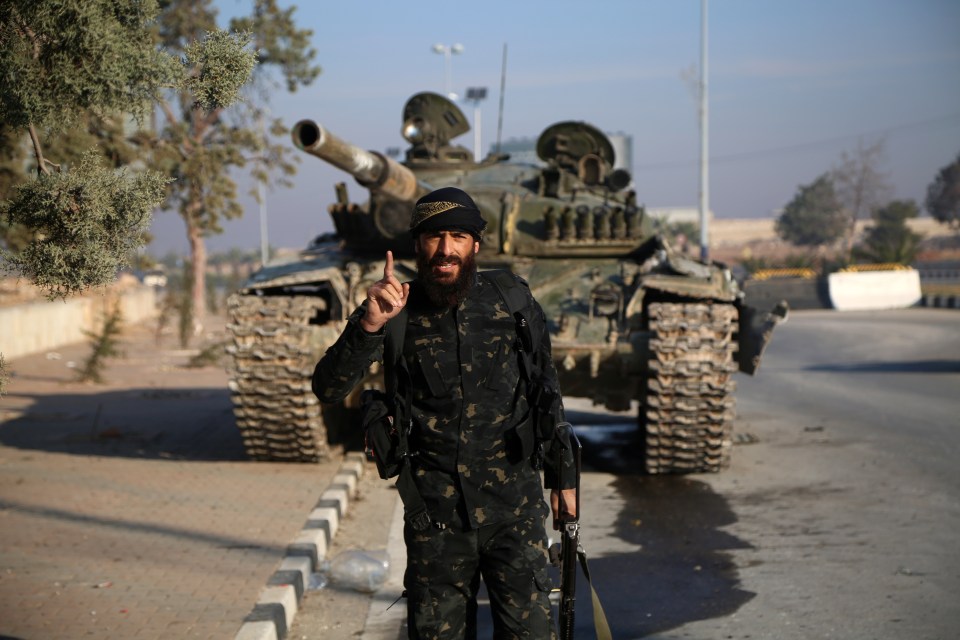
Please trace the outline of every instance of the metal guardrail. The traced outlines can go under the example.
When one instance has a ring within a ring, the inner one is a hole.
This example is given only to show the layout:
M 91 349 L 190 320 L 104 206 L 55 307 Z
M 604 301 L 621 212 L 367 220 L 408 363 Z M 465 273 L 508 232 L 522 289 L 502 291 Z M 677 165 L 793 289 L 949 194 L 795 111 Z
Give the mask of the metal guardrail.
M 755 280 L 766 280 L 776 278 L 798 278 L 811 279 L 817 277 L 817 272 L 809 268 L 771 268 L 769 269 L 762 269 L 757 271 L 750 275 L 750 279 Z

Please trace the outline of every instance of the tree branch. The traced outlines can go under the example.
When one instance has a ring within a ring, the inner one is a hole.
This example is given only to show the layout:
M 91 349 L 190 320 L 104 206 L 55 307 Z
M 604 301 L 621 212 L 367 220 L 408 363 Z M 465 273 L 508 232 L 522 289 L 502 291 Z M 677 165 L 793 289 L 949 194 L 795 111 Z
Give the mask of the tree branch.
M 38 175 L 50 175 L 50 171 L 46 166 L 47 162 L 43 156 L 42 147 L 34 125 L 31 123 L 28 128 L 29 134 L 32 142 L 37 163 Z

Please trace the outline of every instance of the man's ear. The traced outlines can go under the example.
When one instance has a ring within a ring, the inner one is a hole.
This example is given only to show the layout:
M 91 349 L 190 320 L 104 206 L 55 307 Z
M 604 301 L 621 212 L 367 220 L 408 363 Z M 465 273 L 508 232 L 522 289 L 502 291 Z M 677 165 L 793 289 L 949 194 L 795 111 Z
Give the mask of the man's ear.
M 474 253 L 477 254 L 479 253 L 480 247 L 480 243 L 476 241 L 475 240 L 474 247 Z

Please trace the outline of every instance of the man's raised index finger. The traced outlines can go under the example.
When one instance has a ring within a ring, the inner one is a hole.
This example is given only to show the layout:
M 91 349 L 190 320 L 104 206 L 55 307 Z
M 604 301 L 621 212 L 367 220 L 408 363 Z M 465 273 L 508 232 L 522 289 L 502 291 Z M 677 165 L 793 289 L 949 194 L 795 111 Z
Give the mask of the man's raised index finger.
M 386 261 L 384 269 L 384 278 L 387 279 L 393 277 L 393 258 L 392 251 L 388 250 L 386 253 Z

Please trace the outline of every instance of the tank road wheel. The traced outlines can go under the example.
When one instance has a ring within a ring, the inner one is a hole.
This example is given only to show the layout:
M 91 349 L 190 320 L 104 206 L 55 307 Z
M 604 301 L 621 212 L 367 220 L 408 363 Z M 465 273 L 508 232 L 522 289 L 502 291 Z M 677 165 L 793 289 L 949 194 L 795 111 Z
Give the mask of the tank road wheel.
M 316 329 L 308 323 L 326 306 L 323 298 L 302 296 L 258 296 L 233 294 L 228 302 L 232 323 L 227 326 L 235 343 L 227 348 L 234 358 L 228 368 L 229 382 L 236 421 L 249 458 L 263 461 L 317 462 L 329 454 L 328 438 L 319 403 L 311 389 L 310 380 L 315 362 L 315 350 L 310 341 Z
M 641 409 L 641 423 L 645 430 L 645 468 L 650 474 L 671 473 L 716 472 L 729 464 L 734 412 L 733 392 L 735 388 L 737 312 L 732 304 L 696 302 L 692 303 L 654 303 L 649 306 L 650 352 L 650 373 L 647 381 L 645 402 Z

